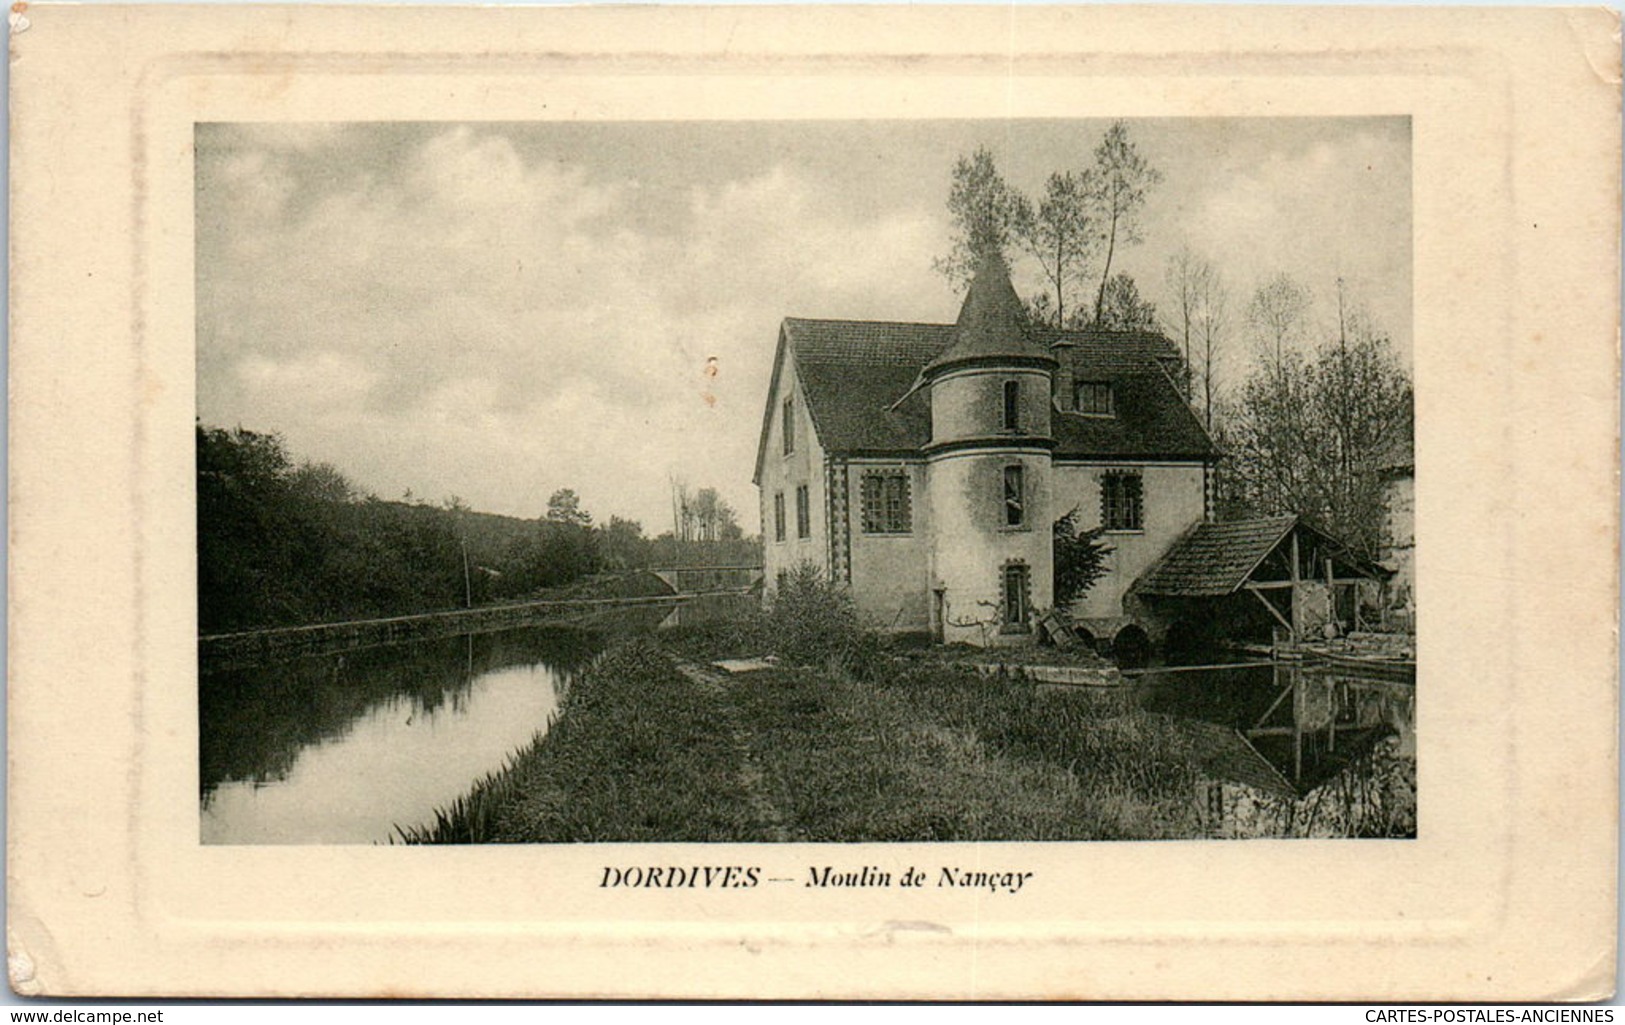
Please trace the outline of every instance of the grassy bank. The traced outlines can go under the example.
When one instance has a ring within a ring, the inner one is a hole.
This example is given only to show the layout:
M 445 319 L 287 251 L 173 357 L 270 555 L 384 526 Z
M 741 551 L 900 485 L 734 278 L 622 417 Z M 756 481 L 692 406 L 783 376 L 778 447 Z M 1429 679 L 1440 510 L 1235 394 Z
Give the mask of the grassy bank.
M 646 641 L 613 649 L 578 676 L 550 733 L 410 840 L 418 842 L 731 841 L 741 840 L 872 841 L 1103 839 L 1194 835 L 1191 769 L 1168 722 L 1109 696 L 1080 692 L 1043 692 L 1020 680 L 991 680 L 929 660 L 884 659 L 860 677 L 841 668 L 765 670 L 728 678 L 680 671 L 677 656 Z M 691 635 L 682 644 L 691 656 L 700 642 Z
M 435 825 L 402 834 L 408 842 L 524 842 L 717 841 L 757 839 L 757 828 L 737 773 L 738 754 L 727 712 L 703 687 L 678 671 L 672 660 L 646 641 L 622 645 L 597 657 L 579 676 L 565 696 L 558 717 L 546 735 L 448 809 L 442 810 Z
M 847 842 L 1192 838 L 1209 832 L 1197 815 L 1201 760 L 1188 723 L 1141 708 L 1127 691 L 1057 688 L 1034 684 L 1017 670 L 981 677 L 971 663 L 988 653 L 898 648 L 862 627 L 848 599 L 809 571 L 782 583 L 774 607 L 730 621 L 668 631 L 610 649 L 577 677 L 549 734 L 441 816 L 438 825 L 406 838 L 419 842 L 706 841 Z M 1238 827 L 1237 835 L 1279 835 L 1305 813 L 1307 825 L 1341 835 L 1405 835 L 1404 779 L 1366 784 L 1354 775 L 1337 785 L 1385 788 L 1380 795 L 1318 793 L 1312 801 L 1281 804 L 1286 826 Z M 732 676 L 704 667 L 712 658 L 776 654 L 780 665 Z M 1414 769 L 1408 819 L 1414 832 Z

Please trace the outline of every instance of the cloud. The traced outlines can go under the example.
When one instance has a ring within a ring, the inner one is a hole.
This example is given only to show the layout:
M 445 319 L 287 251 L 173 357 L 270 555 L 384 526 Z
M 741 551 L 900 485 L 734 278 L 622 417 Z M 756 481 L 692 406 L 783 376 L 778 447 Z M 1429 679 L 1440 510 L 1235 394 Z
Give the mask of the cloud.
M 778 324 L 783 316 L 951 320 L 958 303 L 929 260 L 949 248 L 943 198 L 954 146 L 974 144 L 976 127 L 911 127 L 917 141 L 893 146 L 895 130 L 836 126 L 518 126 L 489 125 L 205 126 L 198 131 L 198 414 L 206 421 L 283 432 L 297 456 L 330 461 L 379 495 L 460 496 L 476 508 L 535 517 L 552 489 L 573 486 L 596 516 L 630 515 L 656 531 L 668 516 L 667 475 L 719 488 L 751 530 L 757 500 L 749 479 Z M 1338 273 L 1365 290 L 1373 314 L 1409 349 L 1409 138 L 1400 119 L 1256 120 L 1142 126 L 1166 179 L 1145 209 L 1145 243 L 1121 250 L 1114 264 L 1159 301 L 1167 256 L 1185 242 L 1221 264 L 1237 318 L 1256 283 L 1285 269 L 1327 296 Z M 1023 154 L 1041 188 L 1042 172 L 1076 158 L 1077 126 L 1037 125 Z M 708 357 L 718 360 L 714 381 L 701 375 Z
M 205 216 L 230 222 L 200 225 L 199 407 L 203 419 L 282 431 L 298 456 L 328 460 L 380 495 L 461 496 L 477 508 L 535 516 L 552 488 L 574 486 L 598 516 L 632 515 L 656 530 L 667 510 L 667 474 L 720 488 L 749 528 L 755 521 L 755 494 L 748 480 L 778 320 L 793 311 L 852 316 L 949 315 L 951 299 L 926 265 L 940 228 L 925 217 L 845 217 L 819 186 L 783 164 L 664 197 L 666 216 L 646 218 L 649 198 L 567 162 L 530 157 L 501 129 L 457 126 L 338 175 L 305 138 L 241 136 L 203 173 L 213 196 Z M 898 253 L 921 253 L 916 267 L 897 266 Z M 714 382 L 700 374 L 708 357 L 719 360 Z M 921 297 L 935 294 L 947 299 L 922 311 Z

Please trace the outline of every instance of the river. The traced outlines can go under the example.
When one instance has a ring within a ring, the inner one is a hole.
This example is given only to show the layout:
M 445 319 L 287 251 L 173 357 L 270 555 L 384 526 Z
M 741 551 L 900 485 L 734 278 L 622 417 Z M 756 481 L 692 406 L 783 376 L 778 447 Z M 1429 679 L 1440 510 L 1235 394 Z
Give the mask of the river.
M 528 628 L 348 651 L 253 668 L 203 673 L 200 679 L 201 840 L 208 844 L 313 844 L 389 842 L 402 829 L 421 825 L 546 729 L 571 678 L 605 642 L 602 633 L 564 626 Z
M 546 730 L 575 674 L 615 635 L 723 618 L 737 610 L 697 601 L 677 608 L 655 607 L 601 617 L 586 626 L 539 626 L 363 649 L 254 667 L 205 672 L 199 677 L 201 840 L 210 844 L 386 843 L 425 823 Z M 1364 773 L 1376 747 L 1410 771 L 1410 814 L 1414 821 L 1415 685 L 1315 667 L 1252 667 L 1147 673 L 1132 685 L 1133 698 L 1146 710 L 1170 715 L 1188 728 L 1193 754 L 1205 774 L 1251 800 L 1265 794 L 1284 807 L 1300 805 L 1320 787 Z M 1234 794 L 1212 799 L 1228 822 L 1251 807 Z M 1222 835 L 1255 835 L 1277 827 L 1251 822 L 1215 830 Z

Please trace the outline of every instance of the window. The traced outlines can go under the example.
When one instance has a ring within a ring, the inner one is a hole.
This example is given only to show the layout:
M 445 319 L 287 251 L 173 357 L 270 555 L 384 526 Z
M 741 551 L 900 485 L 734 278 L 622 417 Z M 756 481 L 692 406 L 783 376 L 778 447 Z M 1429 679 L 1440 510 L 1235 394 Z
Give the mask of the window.
M 1111 384 L 1102 382 L 1079 382 L 1075 387 L 1075 408 L 1077 412 L 1089 415 L 1110 416 L 1114 414 L 1113 395 Z
M 786 526 L 785 505 L 783 492 L 776 492 L 774 498 L 775 526 L 775 541 L 782 542 L 786 540 Z
M 1015 431 L 1020 429 L 1020 381 L 1004 381 L 1003 390 L 1003 414 L 1002 423 L 1005 430 Z
M 863 477 L 861 495 L 863 533 L 868 534 L 908 534 L 911 528 L 910 482 L 906 471 L 898 470 L 866 472 Z
M 786 398 L 783 404 L 782 424 L 783 453 L 788 454 L 794 451 L 795 432 L 794 409 L 793 398 Z
M 1102 523 L 1107 531 L 1138 531 L 1143 529 L 1142 510 L 1142 480 L 1139 472 L 1112 472 L 1102 477 Z
M 1021 526 L 1025 523 L 1024 470 L 1022 464 L 1012 464 L 1003 469 L 1003 497 L 1005 512 L 1005 522 L 1007 526 Z
M 803 539 L 810 538 L 810 515 L 809 486 L 805 484 L 798 486 L 796 490 L 796 502 L 797 536 Z
M 1008 628 L 1024 628 L 1027 623 L 1030 600 L 1029 569 L 1025 564 L 1008 564 L 1004 569 L 1002 585 L 1003 595 L 1003 625 Z

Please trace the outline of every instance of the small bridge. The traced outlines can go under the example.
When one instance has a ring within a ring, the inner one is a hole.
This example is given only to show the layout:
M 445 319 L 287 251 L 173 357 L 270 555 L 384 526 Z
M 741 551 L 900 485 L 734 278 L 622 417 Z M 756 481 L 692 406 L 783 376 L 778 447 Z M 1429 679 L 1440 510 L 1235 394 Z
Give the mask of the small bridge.
M 657 577 L 677 594 L 685 594 L 730 591 L 748 591 L 756 587 L 763 579 L 763 568 L 759 565 L 736 565 L 732 566 L 697 566 L 652 568 L 647 571 Z

